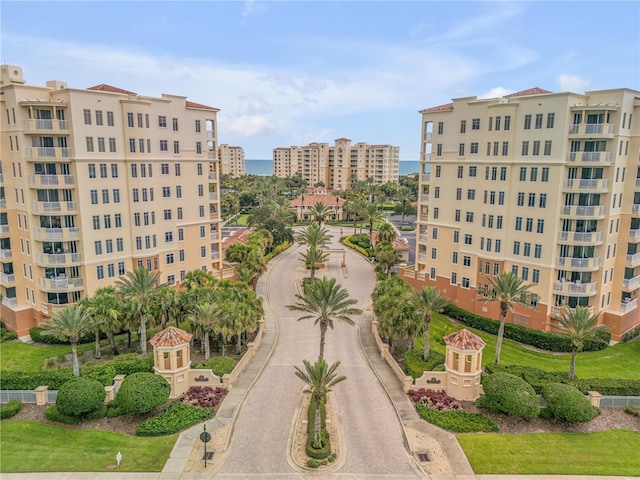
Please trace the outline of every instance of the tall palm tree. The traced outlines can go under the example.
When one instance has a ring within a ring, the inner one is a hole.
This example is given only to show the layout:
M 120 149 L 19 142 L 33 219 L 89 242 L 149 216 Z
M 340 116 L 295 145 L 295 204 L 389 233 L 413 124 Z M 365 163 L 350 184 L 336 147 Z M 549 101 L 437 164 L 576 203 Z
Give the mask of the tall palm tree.
M 334 329 L 334 321 L 341 321 L 351 325 L 355 323 L 350 317 L 363 314 L 361 310 L 352 306 L 358 303 L 355 299 L 350 299 L 347 291 L 340 284 L 336 284 L 336 279 L 329 279 L 325 277 L 316 280 L 308 286 L 304 294 L 296 294 L 298 303 L 286 306 L 289 310 L 302 312 L 306 314 L 297 320 L 313 319 L 315 324 L 320 325 L 320 351 L 319 358 L 323 359 L 326 334 L 328 328 Z
M 376 243 L 376 250 L 375 257 L 377 265 L 379 266 L 384 279 L 387 279 L 390 273 L 392 267 L 400 262 L 400 257 L 398 251 L 394 249 L 392 245 L 388 242 L 384 242 L 380 243 Z
M 398 201 L 401 206 L 402 217 L 401 218 L 401 228 L 404 222 L 405 214 L 407 206 L 417 199 L 416 198 L 411 188 L 410 187 L 402 186 L 397 190 L 395 197 L 396 201 Z
M 192 289 L 200 287 L 213 286 L 217 280 L 211 274 L 207 272 L 200 269 L 196 269 L 188 272 L 185 274 L 184 278 L 181 282 L 181 286 L 187 289 Z
M 114 356 L 119 354 L 115 340 L 115 333 L 121 326 L 120 302 L 116 296 L 114 287 L 111 286 L 97 289 L 93 297 L 87 299 L 86 306 L 86 310 L 93 319 L 98 319 L 99 330 L 105 332 L 111 346 Z
M 416 309 L 416 313 L 424 318 L 425 330 L 425 345 L 422 358 L 426 361 L 430 353 L 430 324 L 433 313 L 440 313 L 449 303 L 445 296 L 445 292 L 439 290 L 433 286 L 425 286 L 422 289 L 412 292 L 411 302 Z
M 393 226 L 389 222 L 384 222 L 377 230 L 376 243 L 385 242 L 391 243 L 397 238 L 396 232 Z
M 383 213 L 376 204 L 371 203 L 367 203 L 361 212 L 362 217 L 369 225 L 369 238 L 372 238 L 373 227 L 375 223 L 383 219 Z
M 159 284 L 160 272 L 158 271 L 151 273 L 144 267 L 140 267 L 133 271 L 126 272 L 126 275 L 120 277 L 115 283 L 117 290 L 123 299 L 128 303 L 132 313 L 138 316 L 140 320 L 140 350 L 141 354 L 146 356 L 147 352 L 147 338 L 146 331 L 147 323 L 151 318 L 154 310 L 156 299 L 156 291 L 167 284 Z
M 321 405 L 325 400 L 327 395 L 336 384 L 345 380 L 346 376 L 337 376 L 336 371 L 340 364 L 340 361 L 336 361 L 329 368 L 323 358 L 319 358 L 313 365 L 307 360 L 303 360 L 305 371 L 295 365 L 296 375 L 309 386 L 309 391 L 315 401 L 314 423 L 313 432 L 312 446 L 317 449 L 322 447 L 321 440 L 321 432 L 322 428 L 321 419 Z
M 325 218 L 333 211 L 322 202 L 316 202 L 309 211 L 309 214 L 317 221 L 319 226 L 321 226 Z
M 204 303 L 196 306 L 195 311 L 190 318 L 190 320 L 197 330 L 201 337 L 202 344 L 204 348 L 204 353 L 205 359 L 210 358 L 210 334 L 216 330 L 216 323 L 218 312 L 216 306 L 210 303 Z
M 51 335 L 70 342 L 72 351 L 73 376 L 79 376 L 79 365 L 77 351 L 77 345 L 80 337 L 88 332 L 92 329 L 92 319 L 82 305 L 67 307 L 57 312 L 50 318 L 45 321 L 42 325 L 44 329 L 43 335 Z
M 312 248 L 317 248 L 321 249 L 327 246 L 332 237 L 328 230 L 316 224 L 311 224 L 296 234 L 295 240 L 302 245 L 306 245 Z
M 310 270 L 310 279 L 313 283 L 315 279 L 315 272 L 318 265 L 326 261 L 328 257 L 328 254 L 324 253 L 321 249 L 313 247 L 309 247 L 309 249 L 304 253 L 299 254 L 305 259 L 305 264 L 309 266 Z
M 535 285 L 531 284 L 525 284 L 523 280 L 516 275 L 511 271 L 504 271 L 492 278 L 484 277 L 488 287 L 478 287 L 478 293 L 486 297 L 477 300 L 487 303 L 498 302 L 500 307 L 500 324 L 498 332 L 494 362 L 495 364 L 499 364 L 502 343 L 504 335 L 505 322 L 508 311 L 514 311 L 516 304 L 525 305 L 529 305 L 538 297 L 529 290 Z
M 611 325 L 598 324 L 599 312 L 590 315 L 588 308 L 583 306 L 577 306 L 574 310 L 566 306 L 555 319 L 559 324 L 548 323 L 549 326 L 559 331 L 559 333 L 568 335 L 572 342 L 572 353 L 569 374 L 569 378 L 573 379 L 575 375 L 575 367 L 578 352 L 582 351 L 585 340 L 595 337 L 597 333 L 605 331 L 611 328 Z

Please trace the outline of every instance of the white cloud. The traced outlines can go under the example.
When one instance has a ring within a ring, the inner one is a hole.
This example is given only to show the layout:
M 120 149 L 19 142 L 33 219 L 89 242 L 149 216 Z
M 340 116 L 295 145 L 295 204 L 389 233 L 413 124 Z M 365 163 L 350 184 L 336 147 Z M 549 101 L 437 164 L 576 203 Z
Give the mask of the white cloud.
M 221 114 L 219 122 L 220 126 L 222 132 L 227 131 L 242 137 L 258 136 L 277 130 L 277 125 L 266 117 L 261 115 L 241 115 L 237 117 L 230 117 Z
M 483 99 L 500 98 L 515 92 L 514 90 L 510 90 L 503 87 L 495 87 L 487 92 L 478 96 L 479 99 Z
M 560 91 L 564 92 L 583 93 L 590 87 L 591 81 L 578 75 L 566 74 L 561 74 L 555 79 L 559 86 Z
M 246 0 L 243 6 L 242 17 L 245 18 L 251 15 L 260 13 L 266 10 L 266 6 L 261 2 L 256 1 L 258 0 Z

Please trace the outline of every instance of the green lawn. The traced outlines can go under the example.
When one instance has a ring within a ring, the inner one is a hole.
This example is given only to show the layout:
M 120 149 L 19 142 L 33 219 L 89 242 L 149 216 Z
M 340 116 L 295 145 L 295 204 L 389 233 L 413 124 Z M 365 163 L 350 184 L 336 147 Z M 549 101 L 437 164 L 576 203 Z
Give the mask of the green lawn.
M 177 439 L 177 435 L 161 437 L 135 437 L 98 430 L 74 430 L 52 425 L 20 420 L 4 420 L 1 425 L 2 429 L 0 463 L 0 471 L 4 473 L 15 472 L 51 472 L 62 471 L 66 472 L 107 471 L 116 469 L 115 455 L 120 451 L 122 455 L 122 462 L 116 471 L 147 472 L 157 472 L 161 471 Z
M 14 370 L 35 371 L 42 370 L 46 359 L 57 356 L 71 353 L 71 349 L 70 345 L 54 345 L 26 344 L 19 341 L 13 341 L 0 344 L 0 369 L 7 370 Z M 88 343 L 78 346 L 78 353 L 95 348 L 93 343 Z
M 457 437 L 473 469 L 475 474 L 535 474 L 635 476 L 640 472 L 640 432 L 616 429 L 604 432 L 583 434 L 545 433 L 516 435 L 494 434 L 459 434 Z
M 587 352 L 578 354 L 576 368 L 576 375 L 581 378 L 608 377 L 640 379 L 640 341 L 625 344 L 621 343 L 598 352 Z M 570 354 L 555 354 L 538 352 L 510 340 L 503 340 L 500 363 L 505 365 L 510 364 L 526 365 L 550 371 L 568 371 L 570 362 Z M 440 315 L 434 315 L 431 324 L 431 348 L 444 354 L 446 347 L 436 341 L 445 335 L 464 327 L 454 323 Z M 487 333 L 473 329 L 469 329 L 481 337 L 487 345 L 483 351 L 483 365 L 493 362 L 495 351 L 496 337 Z M 415 348 L 420 349 L 424 348 L 424 339 L 416 339 Z

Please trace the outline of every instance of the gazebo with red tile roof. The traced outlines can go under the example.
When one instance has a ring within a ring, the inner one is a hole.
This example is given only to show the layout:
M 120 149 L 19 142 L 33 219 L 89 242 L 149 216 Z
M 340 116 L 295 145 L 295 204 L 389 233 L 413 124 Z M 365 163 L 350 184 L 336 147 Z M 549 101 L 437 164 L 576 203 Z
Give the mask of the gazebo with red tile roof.
M 460 350 L 471 351 L 479 350 L 483 349 L 486 345 L 484 341 L 480 337 L 465 329 L 463 329 L 442 337 L 446 345 L 454 347 Z
M 171 387 L 170 398 L 175 398 L 188 390 L 189 386 L 189 377 L 188 372 L 190 368 L 190 341 L 194 335 L 181 329 L 171 326 L 153 336 L 148 342 L 154 347 L 154 370 L 156 374 L 160 375 L 167 380 Z
M 475 400 L 481 393 L 482 351 L 486 344 L 481 338 L 466 329 L 462 329 L 443 337 L 446 345 L 445 362 L 445 371 L 447 375 L 446 386 L 447 394 L 459 400 Z

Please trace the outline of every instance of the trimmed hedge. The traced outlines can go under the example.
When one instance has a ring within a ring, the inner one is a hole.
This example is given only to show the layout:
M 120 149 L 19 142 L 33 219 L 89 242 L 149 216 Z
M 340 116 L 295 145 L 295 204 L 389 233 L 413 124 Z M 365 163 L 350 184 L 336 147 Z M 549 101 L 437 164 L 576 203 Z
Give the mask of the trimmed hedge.
M 570 385 L 558 383 L 549 383 L 542 388 L 542 396 L 547 403 L 546 409 L 550 412 L 552 416 L 560 420 L 570 423 L 582 423 L 590 421 L 600 413 L 599 409 L 591 405 L 587 397 L 576 388 Z
M 17 399 L 13 399 L 4 404 L 0 408 L 0 419 L 4 419 L 9 418 L 14 416 L 21 411 L 22 407 L 22 402 Z
M 286 242 L 285 240 L 285 242 L 278 245 L 274 247 L 272 251 L 265 255 L 264 258 L 265 263 L 266 263 L 273 258 L 290 247 L 293 244 L 290 242 Z
M 145 357 L 140 357 L 135 353 L 129 353 L 127 354 L 123 354 L 116 357 L 105 365 L 112 365 L 115 370 L 115 374 L 119 374 L 130 375 L 139 372 L 146 372 L 153 373 L 153 368 L 154 364 L 153 353 Z
M 167 400 L 170 394 L 171 388 L 168 382 L 162 377 L 155 374 L 143 372 L 138 372 L 125 377 L 113 403 L 118 410 L 120 414 L 140 414 L 149 412 L 164 404 Z
M 422 405 L 418 404 L 416 408 L 421 418 L 437 426 L 447 430 L 460 433 L 477 432 L 497 432 L 498 428 L 497 424 L 484 415 L 477 413 L 472 413 L 461 410 L 440 411 L 428 408 Z
M 95 413 L 100 412 L 104 415 L 104 401 L 106 394 L 104 387 L 100 382 L 92 379 L 80 377 L 75 377 L 62 385 L 58 392 L 55 405 L 60 414 L 80 419 Z
M 528 419 L 537 417 L 540 412 L 539 401 L 533 388 L 525 381 L 519 377 L 506 373 L 494 373 L 496 374 L 484 376 L 482 383 L 484 391 L 484 397 L 478 405 L 487 407 L 491 410 L 497 410 L 503 413 Z
M 65 344 L 70 345 L 69 341 L 60 339 L 54 335 L 45 335 L 42 333 L 46 330 L 41 327 L 33 327 L 29 330 L 29 334 L 32 340 L 37 343 L 54 344 Z M 95 341 L 95 334 L 91 332 L 84 335 L 79 339 L 78 344 L 90 343 Z M 105 333 L 101 334 L 101 338 L 106 338 Z
M 319 449 L 313 447 L 313 432 L 315 420 L 316 400 L 312 397 L 309 404 L 307 415 L 307 433 L 306 452 L 309 457 L 313 459 L 320 460 L 327 458 L 331 455 L 331 446 L 329 436 L 329 434 L 326 429 L 326 410 L 325 403 L 323 400 L 320 405 L 321 425 L 321 430 L 320 439 L 322 447 Z
M 625 407 L 624 411 L 629 414 L 633 415 L 637 417 L 640 417 L 640 407 L 636 406 L 630 406 L 632 405 Z
M 225 374 L 231 373 L 236 363 L 234 359 L 230 357 L 226 356 L 217 356 L 204 360 L 198 364 L 195 368 L 211 369 L 215 375 L 221 377 Z
M 568 336 L 555 333 L 542 331 L 529 328 L 511 323 L 505 323 L 504 338 L 510 339 L 517 342 L 533 346 L 547 351 L 562 352 L 571 352 L 573 347 L 571 340 Z M 444 308 L 442 313 L 447 316 L 462 322 L 469 327 L 478 329 L 497 336 L 499 326 L 499 321 L 480 316 L 450 304 Z M 602 350 L 608 346 L 611 337 L 609 333 L 605 332 L 600 332 L 595 339 L 589 339 L 584 342 L 584 346 L 582 351 L 597 351 Z
M 5 342 L 17 339 L 17 334 L 8 330 L 2 325 L 0 325 L 0 342 Z
M 342 243 L 346 246 L 357 251 L 366 257 L 370 257 L 371 253 L 369 248 L 364 248 L 358 244 L 359 240 L 356 239 L 356 242 L 352 241 L 353 237 L 358 237 L 358 235 L 350 235 L 342 238 Z
M 424 371 L 433 371 L 437 366 L 445 364 L 445 356 L 441 353 L 430 350 L 429 356 L 427 361 L 423 361 L 423 351 L 419 350 L 411 350 L 404 355 L 404 369 L 406 374 L 412 376 L 414 379 L 422 376 Z
M 175 401 L 164 408 L 158 415 L 139 424 L 136 430 L 136 435 L 141 436 L 156 436 L 172 434 L 197 424 L 212 417 L 214 413 L 214 408 L 191 406 L 183 403 L 179 401 Z

